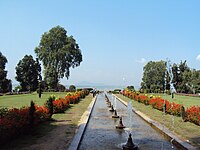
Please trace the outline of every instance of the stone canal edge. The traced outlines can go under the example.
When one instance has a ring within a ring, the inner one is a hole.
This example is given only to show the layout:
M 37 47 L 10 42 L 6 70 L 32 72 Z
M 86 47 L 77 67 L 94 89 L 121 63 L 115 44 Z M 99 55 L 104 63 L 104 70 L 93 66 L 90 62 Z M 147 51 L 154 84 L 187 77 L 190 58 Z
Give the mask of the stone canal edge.
M 84 133 L 89 120 L 91 114 L 95 103 L 97 98 L 97 96 L 95 96 L 89 105 L 87 109 L 83 114 L 84 115 L 82 115 L 77 128 L 74 136 L 71 143 L 68 148 L 68 150 L 77 150 L 78 148 Z
M 172 141 L 174 145 L 178 146 L 180 149 L 187 150 L 197 150 L 197 148 L 196 148 L 185 141 L 182 140 L 174 134 L 166 127 L 164 125 L 164 131 L 163 129 L 163 125 L 162 125 L 156 121 L 155 121 L 151 119 L 147 116 L 141 112 L 132 107 L 132 111 L 135 113 L 145 121 L 149 124 L 155 129 L 161 133 L 165 135 L 164 136 L 171 140 L 174 139 L 173 141 Z M 113 94 L 113 96 L 114 96 L 126 106 L 128 105 L 128 103 L 124 101 L 120 98 Z

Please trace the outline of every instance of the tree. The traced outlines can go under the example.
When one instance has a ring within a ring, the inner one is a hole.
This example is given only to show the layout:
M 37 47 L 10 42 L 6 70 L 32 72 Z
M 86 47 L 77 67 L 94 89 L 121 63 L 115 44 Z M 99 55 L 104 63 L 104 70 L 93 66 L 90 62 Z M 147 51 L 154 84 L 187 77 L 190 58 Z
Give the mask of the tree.
M 187 84 L 191 82 L 191 76 L 192 76 L 190 68 L 187 65 L 186 59 L 183 63 L 181 60 L 180 64 L 174 64 L 172 68 L 174 78 L 173 81 L 175 87 L 177 92 L 186 93 L 190 93 L 192 92 Z
M 60 84 L 58 84 L 57 87 L 57 91 L 62 92 L 63 92 L 67 89 L 66 88 L 64 85 Z
M 134 86 L 127 86 L 127 88 L 128 90 L 135 91 Z
M 43 62 L 45 75 L 44 73 L 44 75 L 47 83 L 51 89 L 56 89 L 59 79 L 64 77 L 68 78 L 70 74 L 70 67 L 75 67 L 79 66 L 82 61 L 82 55 L 78 45 L 75 39 L 71 36 L 67 37 L 67 31 L 63 28 L 59 26 L 56 26 L 51 29 L 43 34 L 39 44 L 35 49 L 35 52 L 39 59 Z
M 16 67 L 16 74 L 17 76 L 15 77 L 17 81 L 19 81 L 22 88 L 22 91 L 35 91 L 37 89 L 38 85 L 38 79 L 40 78 L 40 74 L 41 68 L 38 59 L 34 60 L 32 56 L 30 55 L 25 55 L 23 59 L 19 61 L 19 62 Z
M 190 89 L 190 92 L 195 93 L 200 93 L 200 70 L 198 70 L 192 69 L 191 72 L 190 76 L 191 76 L 189 81 L 188 81 L 187 85 Z
M 187 65 L 186 59 L 185 61 L 181 61 L 180 64 L 173 64 L 172 69 L 173 75 L 173 79 L 172 83 L 174 84 L 175 88 L 178 93 L 196 93 L 200 92 L 200 70 L 198 70 L 190 69 Z M 159 92 L 158 90 L 164 91 L 163 90 L 165 89 L 164 84 L 165 86 L 165 81 L 164 81 L 166 66 L 165 62 L 163 61 L 156 62 L 150 61 L 144 67 L 143 77 L 142 79 L 141 88 L 142 90 L 146 89 L 148 93 L 149 92 Z M 169 76 L 167 73 L 167 85 L 166 89 L 170 90 L 169 89 Z
M 4 80 L 6 78 L 7 72 L 6 70 L 5 72 L 5 66 L 7 62 L 7 60 L 5 56 L 0 52 L 0 81 Z
M 71 92 L 75 92 L 76 90 L 76 89 L 75 85 L 70 85 L 69 88 L 70 93 Z
M 10 79 L 7 79 L 3 80 L 1 87 L 2 89 L 3 94 L 4 93 L 8 92 L 12 92 L 12 81 Z
M 6 80 L 7 72 L 5 69 L 6 63 L 8 62 L 6 57 L 0 52 L 0 93 L 3 92 L 3 93 L 7 92 L 11 92 L 12 88 L 12 84 L 11 80 L 7 79 Z
M 164 79 L 166 68 L 166 63 L 163 61 L 153 62 L 155 61 L 151 61 L 149 62 L 144 66 L 143 70 L 144 70 L 143 74 L 142 83 L 141 82 L 142 89 L 146 89 L 149 92 L 155 92 L 159 90 L 164 90 L 164 81 L 165 83 Z

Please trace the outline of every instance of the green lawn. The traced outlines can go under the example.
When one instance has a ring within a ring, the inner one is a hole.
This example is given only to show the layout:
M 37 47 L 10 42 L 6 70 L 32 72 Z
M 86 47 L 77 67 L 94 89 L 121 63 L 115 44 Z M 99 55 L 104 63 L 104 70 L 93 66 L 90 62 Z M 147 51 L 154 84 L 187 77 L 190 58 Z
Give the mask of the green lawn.
M 178 104 L 183 104 L 186 108 L 191 106 L 195 106 L 194 105 L 200 106 L 200 97 L 183 96 L 179 95 L 174 95 L 174 98 L 172 99 L 171 95 L 166 94 L 166 99 L 170 101 L 170 102 L 174 102 Z M 147 94 L 149 95 L 162 96 L 160 97 L 165 98 L 165 95 L 163 94 Z
M 11 95 L 0 96 L 0 108 L 2 107 L 6 107 L 10 108 L 14 107 L 15 108 L 19 108 L 23 106 L 27 106 L 30 105 L 30 101 L 32 100 L 38 105 L 43 105 L 46 101 L 50 95 L 55 95 L 57 97 L 65 97 L 66 93 L 67 92 L 47 92 L 42 94 L 42 99 L 38 98 L 38 94 L 37 93 L 27 94 Z
M 132 100 L 132 104 L 135 109 L 140 111 L 147 115 L 150 118 L 154 120 L 159 122 L 164 125 L 172 131 L 174 130 L 175 134 L 176 134 L 184 140 L 189 140 L 192 144 L 200 149 L 200 126 L 198 126 L 192 123 L 188 122 L 183 122 L 181 118 L 182 117 L 174 117 L 175 121 L 175 127 L 173 130 L 172 125 L 172 115 L 164 115 L 161 111 L 154 109 L 150 106 L 147 106 L 141 103 Z M 131 101 L 130 100 L 130 99 L 119 94 L 116 94 L 117 96 L 127 102 Z M 189 99 L 191 98 L 189 97 L 188 97 Z

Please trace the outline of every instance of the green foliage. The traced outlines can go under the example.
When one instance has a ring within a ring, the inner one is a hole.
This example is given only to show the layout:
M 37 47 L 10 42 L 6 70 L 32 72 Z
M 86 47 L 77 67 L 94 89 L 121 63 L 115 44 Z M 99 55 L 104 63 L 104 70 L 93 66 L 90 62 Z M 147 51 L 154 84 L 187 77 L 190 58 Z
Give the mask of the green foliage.
M 19 85 L 17 86 L 16 86 L 14 90 L 17 92 L 17 91 L 21 91 L 22 87 Z
M 173 64 L 172 68 L 173 76 L 173 81 L 175 88 L 178 93 L 199 93 L 200 91 L 200 70 L 198 70 L 190 69 L 187 65 L 186 61 L 182 62 L 181 60 L 180 64 Z M 165 84 L 164 79 L 166 68 L 165 62 L 164 61 L 160 61 L 156 62 L 150 61 L 145 65 L 143 71 L 144 69 L 143 76 L 141 86 L 141 91 L 144 92 L 146 91 L 148 93 L 159 93 L 164 92 L 165 87 L 164 86 Z M 166 89 L 170 92 L 169 85 L 169 78 L 167 75 L 167 85 Z
M 53 95 L 49 97 L 46 103 L 46 107 L 48 108 L 49 116 L 49 118 L 51 118 L 53 114 L 53 101 L 57 98 Z
M 7 79 L 6 80 L 7 72 L 5 69 L 6 63 L 7 63 L 7 59 L 0 51 L 0 93 L 2 93 L 11 92 L 12 88 L 12 85 L 11 80 Z
M 127 89 L 131 91 L 135 91 L 135 90 L 134 86 L 127 86 Z
M 75 92 L 76 90 L 76 89 L 75 85 L 70 85 L 69 88 L 70 93 L 71 92 Z
M 8 112 L 8 108 L 4 107 L 6 108 L 0 108 L 0 118 L 2 118 L 6 116 Z
M 19 61 L 19 62 L 16 67 L 16 80 L 21 83 L 20 84 L 22 88 L 22 91 L 36 91 L 36 90 L 38 86 L 38 79 L 40 78 L 40 74 L 41 68 L 39 63 L 37 59 L 36 62 L 31 55 L 25 55 L 23 59 Z
M 6 78 L 7 73 L 8 72 L 4 70 L 5 68 L 5 64 L 6 66 L 7 61 L 6 57 L 0 52 L 0 81 Z
M 180 64 L 174 64 L 172 69 L 173 69 L 174 80 L 172 81 L 175 83 L 175 87 L 179 93 L 194 93 L 192 94 L 199 93 L 200 91 L 200 70 L 190 69 L 187 65 L 186 61 L 182 62 L 181 60 Z
M 63 78 L 64 76 L 68 78 L 70 73 L 70 67 L 75 67 L 79 66 L 82 60 L 82 55 L 78 45 L 75 40 L 72 36 L 68 37 L 67 35 L 67 31 L 63 28 L 59 26 L 56 26 L 51 29 L 43 34 L 39 44 L 35 49 L 35 52 L 39 59 L 43 62 L 45 75 L 45 80 L 49 86 L 50 89 L 56 89 L 58 83 L 60 78 Z
M 121 91 L 121 89 L 113 89 L 115 90 L 110 92 L 114 94 L 119 94 Z
M 151 61 L 149 62 L 144 66 L 143 70 L 144 70 L 143 74 L 142 83 L 141 82 L 142 89 L 147 89 L 151 91 L 149 92 L 156 92 L 157 89 L 163 90 L 164 88 L 164 79 L 166 68 L 165 62 L 163 61 L 153 62 L 155 61 Z
M 57 87 L 57 91 L 62 92 L 63 92 L 67 89 L 66 88 L 64 85 L 60 84 L 58 84 Z
M 76 91 L 82 91 L 84 89 L 78 88 L 80 89 L 76 89 Z
M 3 93 L 10 92 L 12 91 L 12 81 L 10 79 L 7 79 L 3 80 L 3 81 L 1 85 L 1 88 Z

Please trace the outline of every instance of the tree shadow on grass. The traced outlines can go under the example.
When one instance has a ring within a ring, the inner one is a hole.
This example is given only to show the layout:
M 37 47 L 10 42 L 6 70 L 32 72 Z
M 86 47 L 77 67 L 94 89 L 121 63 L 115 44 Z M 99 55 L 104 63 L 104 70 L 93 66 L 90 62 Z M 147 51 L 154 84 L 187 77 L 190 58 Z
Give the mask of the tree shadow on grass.
M 74 134 L 73 130 L 71 130 L 76 128 L 76 125 L 72 124 L 63 124 L 63 122 L 69 121 L 67 120 L 52 120 L 41 124 L 34 128 L 32 133 L 20 135 L 8 141 L 3 145 L 1 145 L 0 149 L 7 150 L 14 149 L 16 150 L 25 149 L 23 148 L 28 149 L 33 145 L 38 148 L 35 149 L 42 149 L 39 146 L 45 144 L 46 146 L 49 142 L 49 133 L 54 135 L 54 131 L 55 133 L 55 140 L 57 136 L 57 129 L 60 128 L 64 129 L 63 132 L 66 136 L 71 136 L 71 134 Z M 70 139 L 74 136 L 70 137 L 68 138 Z M 53 139 L 54 138 L 50 139 L 53 140 Z M 36 148 L 32 148 L 34 149 Z M 53 133 L 50 133 L 51 132 Z
M 6 150 L 7 149 L 16 149 L 26 146 L 31 145 L 29 144 L 35 143 L 37 139 L 43 136 L 47 133 L 53 130 L 56 126 L 52 124 L 53 120 L 49 121 L 48 121 L 41 124 L 35 127 L 34 128 L 32 132 L 30 133 L 18 135 L 19 136 L 14 137 L 2 145 L 1 144 L 1 148 Z
M 198 148 L 196 149 L 200 149 L 200 136 L 196 136 L 198 137 L 194 137 L 189 139 L 193 146 L 194 145 L 196 147 Z

